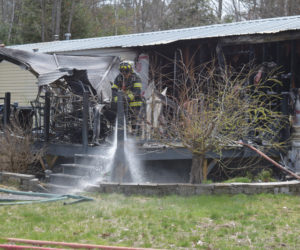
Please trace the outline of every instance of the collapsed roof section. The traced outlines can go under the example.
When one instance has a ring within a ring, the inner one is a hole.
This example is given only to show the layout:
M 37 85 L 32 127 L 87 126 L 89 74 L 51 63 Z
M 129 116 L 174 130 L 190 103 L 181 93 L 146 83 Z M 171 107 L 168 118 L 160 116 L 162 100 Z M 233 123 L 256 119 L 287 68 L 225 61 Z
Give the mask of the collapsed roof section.
M 119 58 L 114 56 L 74 56 L 58 55 L 54 54 L 52 55 L 41 53 L 37 53 L 14 49 L 4 48 L 0 48 L 0 61 L 5 60 L 13 63 L 19 65 L 19 66 L 28 70 L 37 77 L 38 83 L 39 86 L 48 85 L 55 82 L 60 79 L 73 75 L 78 70 L 86 72 L 87 78 L 92 87 L 94 88 L 98 95 L 104 102 L 111 100 L 111 86 L 110 82 L 113 82 L 118 73 Z

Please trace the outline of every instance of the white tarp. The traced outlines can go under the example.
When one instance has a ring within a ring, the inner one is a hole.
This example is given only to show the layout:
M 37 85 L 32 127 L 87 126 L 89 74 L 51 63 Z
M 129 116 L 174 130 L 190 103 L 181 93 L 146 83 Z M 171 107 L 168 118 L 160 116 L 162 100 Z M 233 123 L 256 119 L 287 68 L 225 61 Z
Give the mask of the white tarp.
M 88 79 L 90 83 L 96 91 L 98 95 L 102 97 L 104 101 L 111 101 L 111 81 L 112 83 L 119 72 L 119 58 L 114 56 L 80 56 L 58 55 L 53 55 L 38 53 L 6 48 L 0 48 L 0 61 L 6 60 L 26 68 L 28 70 L 36 76 L 38 80 L 38 85 L 47 85 L 52 83 L 63 77 L 72 75 L 73 70 L 86 70 Z

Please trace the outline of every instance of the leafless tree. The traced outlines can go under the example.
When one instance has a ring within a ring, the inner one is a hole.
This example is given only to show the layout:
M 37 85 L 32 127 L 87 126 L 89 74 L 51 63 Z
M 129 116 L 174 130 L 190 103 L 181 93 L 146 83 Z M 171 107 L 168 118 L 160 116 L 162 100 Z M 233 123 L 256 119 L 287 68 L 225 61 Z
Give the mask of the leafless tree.
M 278 81 L 270 76 L 256 85 L 251 85 L 249 81 L 255 69 L 245 69 L 240 72 L 235 72 L 229 67 L 223 70 L 216 67 L 214 61 L 200 67 L 192 69 L 181 62 L 181 77 L 177 80 L 179 84 L 178 93 L 178 98 L 173 99 L 178 108 L 177 117 L 172 116 L 168 118 L 168 128 L 166 132 L 169 138 L 176 138 L 181 141 L 183 146 L 189 149 L 193 154 L 192 168 L 190 174 L 190 183 L 201 183 L 203 179 L 203 168 L 207 152 L 214 152 L 221 157 L 224 150 L 233 147 L 238 147 L 238 141 L 248 139 L 254 136 L 264 142 L 263 151 L 268 147 L 279 147 L 283 144 L 278 141 L 277 135 L 282 127 L 286 125 L 286 121 L 279 111 L 271 107 L 273 102 L 279 99 L 277 95 L 270 96 L 266 93 L 269 85 L 264 84 L 264 80 L 278 85 Z

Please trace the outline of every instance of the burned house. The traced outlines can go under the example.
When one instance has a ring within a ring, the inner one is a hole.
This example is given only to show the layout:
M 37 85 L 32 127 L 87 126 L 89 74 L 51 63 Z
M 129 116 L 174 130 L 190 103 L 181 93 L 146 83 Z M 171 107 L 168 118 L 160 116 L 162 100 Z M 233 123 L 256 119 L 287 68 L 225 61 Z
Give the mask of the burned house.
M 94 96 L 98 100 L 91 106 L 94 107 L 105 102 L 102 95 L 91 81 L 91 75 L 98 74 L 93 67 L 97 62 L 99 56 L 110 58 L 110 63 L 106 63 L 104 73 L 99 75 L 107 77 L 106 73 L 118 62 L 119 58 L 134 61 L 136 70 L 142 77 L 144 91 L 148 84 L 153 81 L 156 87 L 161 90 L 168 86 L 167 95 L 172 96 L 176 95 L 176 86 L 180 85 L 179 78 L 181 70 L 177 62 L 181 62 L 193 69 L 197 69 L 199 65 L 215 60 L 218 66 L 222 68 L 228 65 L 238 71 L 245 64 L 260 65 L 276 65 L 280 70 L 280 80 L 283 84 L 280 89 L 275 90 L 282 96 L 281 103 L 281 112 L 286 115 L 293 115 L 294 110 L 291 104 L 290 95 L 291 90 L 300 88 L 300 73 L 298 69 L 300 65 L 300 16 L 286 17 L 275 18 L 189 28 L 127 35 L 51 42 L 12 46 L 8 48 L 34 53 L 41 58 L 45 56 L 49 57 L 57 67 L 50 72 L 57 72 L 56 79 L 44 83 L 38 83 L 42 86 L 54 86 L 62 78 L 69 84 L 57 86 L 60 92 L 57 96 L 64 91 L 64 96 L 67 96 L 66 91 L 79 94 L 71 97 L 78 98 L 84 110 L 84 91 L 89 92 L 89 101 L 91 102 Z M 93 131 L 94 122 L 92 117 L 84 117 L 81 108 L 79 118 L 71 123 L 78 129 L 70 130 L 79 140 L 69 142 L 76 143 L 82 143 L 86 145 L 85 151 L 92 151 L 94 147 L 87 147 L 93 143 L 93 132 L 90 136 L 88 131 Z M 177 159 L 190 159 L 191 155 L 187 153 L 181 155 L 171 149 L 166 151 L 164 155 L 160 154 L 147 154 L 147 160 L 162 159 L 166 160 Z M 57 145 L 49 150 L 50 154 L 71 155 L 83 151 L 82 147 L 71 145 Z M 66 124 L 56 124 L 57 133 L 53 134 L 43 131 L 44 139 L 57 143 L 60 139 L 59 135 L 66 136 Z M 77 65 L 73 59 L 65 60 L 72 57 L 95 57 L 86 65 Z M 80 90 L 71 84 L 75 77 L 86 83 Z M 55 103 L 50 99 L 51 107 L 59 107 L 64 101 L 60 100 Z M 291 129 L 288 125 L 283 133 L 285 139 L 289 137 Z M 37 101 L 38 105 L 46 105 L 48 96 L 44 95 L 43 101 Z M 39 128 L 45 123 L 45 118 L 40 118 Z M 7 54 L 1 52 L 1 58 L 8 60 Z M 87 70 L 84 76 L 79 76 L 81 70 Z M 60 59 L 64 62 L 60 66 Z M 45 72 L 45 80 L 47 77 L 47 72 Z M 64 108 L 69 105 L 64 103 Z M 72 109 L 77 108 L 73 104 Z M 84 133 L 80 130 L 84 127 Z

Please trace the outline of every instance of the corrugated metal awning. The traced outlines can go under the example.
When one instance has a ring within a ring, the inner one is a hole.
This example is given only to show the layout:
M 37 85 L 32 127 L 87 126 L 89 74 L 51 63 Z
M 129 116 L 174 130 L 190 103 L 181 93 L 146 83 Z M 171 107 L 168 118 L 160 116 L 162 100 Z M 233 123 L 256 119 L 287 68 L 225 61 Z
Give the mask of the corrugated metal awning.
M 135 34 L 93 38 L 57 41 L 21 45 L 9 46 L 13 48 L 30 51 L 37 48 L 39 52 L 48 53 L 97 49 L 123 47 L 135 47 L 159 45 L 171 43 L 176 41 L 198 39 L 248 35 L 261 34 L 274 34 L 285 31 L 291 31 L 300 30 L 300 16 L 291 16 L 287 17 L 284 17 L 247 21 L 232 23 L 220 24 L 188 28 Z

